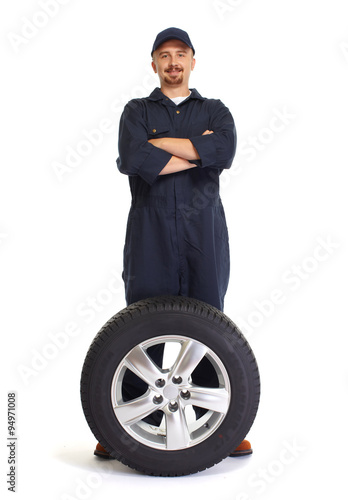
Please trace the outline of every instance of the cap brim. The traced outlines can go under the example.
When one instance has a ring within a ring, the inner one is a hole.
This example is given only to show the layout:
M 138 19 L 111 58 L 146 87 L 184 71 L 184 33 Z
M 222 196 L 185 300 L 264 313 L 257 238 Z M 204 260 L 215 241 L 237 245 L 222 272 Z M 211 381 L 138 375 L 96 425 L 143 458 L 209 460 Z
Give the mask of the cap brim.
M 191 48 L 189 45 L 187 45 L 186 41 L 179 37 L 171 36 L 167 36 L 169 37 L 165 37 L 157 47 L 152 51 L 151 56 L 152 56 L 155 51 L 164 43 L 167 41 L 172 40 L 178 40 L 185 44 L 186 45 L 191 49 L 192 49 L 194 55 L 195 51 L 192 46 Z

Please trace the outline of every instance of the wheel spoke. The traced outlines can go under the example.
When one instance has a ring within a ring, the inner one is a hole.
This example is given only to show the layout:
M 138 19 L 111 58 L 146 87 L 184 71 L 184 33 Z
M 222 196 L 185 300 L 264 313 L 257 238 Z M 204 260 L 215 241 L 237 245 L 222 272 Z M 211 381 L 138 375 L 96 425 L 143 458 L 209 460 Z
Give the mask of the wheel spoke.
M 178 410 L 174 412 L 167 411 L 165 412 L 166 426 L 166 447 L 168 450 L 173 449 L 181 449 L 188 447 L 190 442 L 190 436 L 185 415 L 184 410 L 180 405 Z
M 192 386 L 189 390 L 190 394 L 190 398 L 185 404 L 189 404 L 224 414 L 226 414 L 228 410 L 229 402 L 229 393 L 223 388 L 210 388 L 198 387 Z
M 187 382 L 189 377 L 205 355 L 207 351 L 207 347 L 199 343 L 194 341 L 188 340 L 183 343 L 180 351 L 174 366 L 171 376 L 174 377 L 178 375 Z
M 128 368 L 151 387 L 155 387 L 155 381 L 160 378 L 161 378 L 162 374 L 160 370 L 148 355 L 139 345 L 131 351 L 125 359 L 125 365 Z
M 115 414 L 122 425 L 131 425 L 137 422 L 159 408 L 159 406 L 154 404 L 153 399 L 153 394 L 151 391 L 147 391 L 147 393 L 139 398 L 133 400 L 114 407 Z

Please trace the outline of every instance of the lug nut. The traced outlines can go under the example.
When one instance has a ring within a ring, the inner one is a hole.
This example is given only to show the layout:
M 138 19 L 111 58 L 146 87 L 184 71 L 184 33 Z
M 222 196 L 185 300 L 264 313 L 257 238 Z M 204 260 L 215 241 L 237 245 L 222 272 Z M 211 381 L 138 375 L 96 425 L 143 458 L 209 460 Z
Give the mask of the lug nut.
M 170 411 L 172 412 L 176 412 L 178 409 L 178 403 L 174 400 L 172 401 L 170 401 L 169 406 L 168 405 Z
M 156 387 L 161 388 L 165 385 L 165 380 L 163 379 L 157 379 L 155 383 Z
M 160 395 L 156 395 L 155 397 L 154 395 L 153 402 L 155 404 L 161 404 L 163 401 L 163 397 Z
M 182 378 L 179 376 L 175 376 L 172 378 L 172 382 L 175 384 L 181 384 L 182 382 Z
M 189 391 L 187 390 L 183 390 L 180 392 L 180 396 L 185 400 L 186 400 L 190 399 L 190 395 L 191 396 Z

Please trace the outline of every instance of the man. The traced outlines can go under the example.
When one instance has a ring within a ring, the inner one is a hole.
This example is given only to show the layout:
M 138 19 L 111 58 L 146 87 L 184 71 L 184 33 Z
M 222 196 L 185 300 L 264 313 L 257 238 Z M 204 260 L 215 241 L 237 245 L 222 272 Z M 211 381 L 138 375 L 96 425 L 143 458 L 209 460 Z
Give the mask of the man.
M 132 197 L 132 203 L 128 220 L 124 253 L 124 278 L 127 305 L 152 296 L 165 295 L 181 295 L 196 298 L 212 305 L 223 311 L 225 295 L 229 278 L 229 252 L 228 235 L 224 212 L 219 193 L 219 176 L 222 170 L 231 166 L 236 147 L 236 135 L 233 116 L 220 100 L 203 98 L 195 89 L 189 89 L 189 76 L 195 65 L 195 51 L 187 32 L 176 28 L 168 28 L 157 35 L 151 53 L 153 71 L 158 74 L 161 87 L 154 90 L 149 97 L 131 100 L 126 106 L 120 121 L 118 167 L 121 173 L 128 175 Z M 252 453 L 249 441 L 244 441 L 230 456 L 238 456 Z M 95 453 L 99 456 L 108 456 L 99 444 Z M 162 352 L 152 353 L 155 359 L 160 361 Z
M 117 164 L 120 171 L 129 176 L 132 202 L 128 223 L 124 256 L 124 276 L 127 304 L 150 296 L 166 294 L 190 296 L 206 302 L 222 310 L 229 277 L 229 259 L 228 236 L 224 213 L 219 194 L 219 176 L 222 170 L 230 167 L 235 153 L 236 139 L 234 123 L 231 114 L 221 101 L 203 98 L 195 89 L 189 90 L 188 85 L 190 74 L 195 65 L 194 50 L 187 33 L 175 28 L 170 28 L 157 35 L 152 52 L 152 67 L 159 76 L 161 87 L 154 90 L 148 98 L 131 100 L 126 106 L 120 122 L 119 153 Z

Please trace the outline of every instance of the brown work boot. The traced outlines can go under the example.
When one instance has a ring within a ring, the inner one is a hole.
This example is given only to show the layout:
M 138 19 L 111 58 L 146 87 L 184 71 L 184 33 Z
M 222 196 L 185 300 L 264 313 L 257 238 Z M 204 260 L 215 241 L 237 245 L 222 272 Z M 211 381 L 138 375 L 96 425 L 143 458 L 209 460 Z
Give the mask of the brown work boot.
M 115 459 L 99 444 L 101 443 L 97 443 L 96 448 L 93 454 L 101 458 L 108 459 Z
M 250 442 L 247 440 L 243 440 L 241 444 L 228 456 L 233 457 L 237 457 L 249 455 L 253 453 Z

